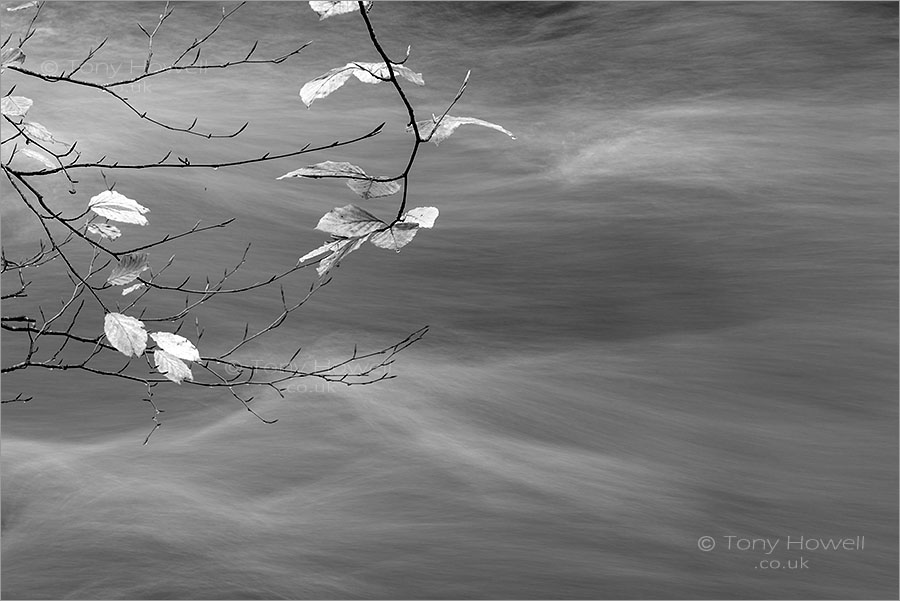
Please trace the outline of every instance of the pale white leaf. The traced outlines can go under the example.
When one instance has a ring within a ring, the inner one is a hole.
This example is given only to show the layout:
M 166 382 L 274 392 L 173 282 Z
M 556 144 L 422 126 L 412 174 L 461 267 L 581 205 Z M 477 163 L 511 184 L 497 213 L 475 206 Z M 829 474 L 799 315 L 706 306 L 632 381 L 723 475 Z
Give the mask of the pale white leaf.
M 419 228 L 418 224 L 409 222 L 396 222 L 389 229 L 372 234 L 369 239 L 372 244 L 379 247 L 398 251 L 412 240 L 415 236 Z
M 387 227 L 386 223 L 360 207 L 351 204 L 343 207 L 335 208 L 323 216 L 317 224 L 316 229 L 338 236 L 346 238 L 357 238 Z
M 367 177 L 363 169 L 348 162 L 325 161 L 314 165 L 310 165 L 287 173 L 277 178 L 282 179 L 296 177 L 317 178 L 336 177 L 334 178 L 351 177 Z
M 49 169 L 53 169 L 58 166 L 48 157 L 42 153 L 29 148 L 23 148 L 16 151 L 18 153 L 38 161 Z
M 97 234 L 104 238 L 114 240 L 121 236 L 121 231 L 115 226 L 103 223 L 98 223 L 96 224 L 89 224 L 87 228 L 89 233 Z
M 276 179 L 281 179 L 297 177 L 316 178 L 348 178 L 347 185 L 360 196 L 365 199 L 387 196 L 398 192 L 402 186 L 395 181 L 381 182 L 367 175 L 363 169 L 348 162 L 325 161 L 314 165 L 310 165 L 287 173 Z
M 25 55 L 19 47 L 9 47 L 0 52 L 0 70 L 4 69 L 9 66 L 18 66 L 24 63 Z
M 461 125 L 471 124 L 478 125 L 496 130 L 506 134 L 513 139 L 517 138 L 508 130 L 499 125 L 475 118 L 469 117 L 457 117 L 446 115 L 436 128 L 434 120 L 417 121 L 420 136 L 424 140 L 429 140 L 438 145 L 447 138 Z M 406 129 L 411 130 L 411 126 Z
M 155 365 L 158 372 L 162 374 L 168 379 L 178 384 L 185 380 L 194 380 L 190 368 L 180 359 L 163 350 L 155 350 L 153 356 Z
M 391 195 L 396 193 L 401 189 L 401 185 L 396 181 L 380 182 L 373 179 L 360 180 L 358 179 L 349 179 L 346 184 L 355 192 L 364 199 L 376 198 Z
M 113 269 L 106 282 L 112 285 L 122 285 L 127 284 L 135 280 L 144 270 L 149 269 L 149 260 L 147 254 L 132 253 L 124 256 Z
M 417 207 L 406 212 L 401 219 L 401 221 L 417 224 L 419 227 L 432 228 L 439 214 L 439 210 L 435 207 Z
M 299 261 L 301 263 L 307 260 L 327 252 L 333 251 L 335 248 L 343 242 L 343 240 L 335 240 L 327 243 L 309 252 L 300 258 Z
M 362 245 L 370 236 L 366 235 L 359 238 L 340 240 L 333 250 L 332 254 L 320 261 L 317 267 L 317 272 L 321 279 L 344 258 L 349 254 L 362 246 Z
M 19 96 L 5 96 L 0 101 L 0 114 L 11 117 L 18 116 L 24 116 L 33 104 L 32 100 L 28 98 Z
M 5 10 L 12 12 L 30 8 L 35 7 L 39 4 L 37 0 L 33 0 L 14 7 L 9 7 Z
M 200 356 L 199 352 L 192 342 L 185 338 L 176 334 L 165 332 L 154 332 L 149 335 L 162 350 L 178 358 L 188 361 L 200 361 Z
M 110 220 L 146 226 L 149 221 L 142 215 L 150 211 L 137 202 L 115 191 L 107 190 L 91 198 L 89 208 L 97 214 Z
M 357 11 L 359 7 L 358 3 L 354 1 L 310 1 L 309 6 L 319 15 L 321 20 L 325 19 L 329 17 L 352 12 Z M 372 1 L 366 1 L 365 7 L 368 11 L 372 4 Z
M 434 207 L 418 207 L 405 212 L 399 222 L 393 224 L 389 229 L 373 233 L 369 239 L 375 246 L 398 251 L 412 240 L 420 227 L 432 228 L 439 213 L 438 209 Z
M 341 67 L 335 68 L 317 77 L 303 85 L 300 91 L 300 98 L 308 108 L 317 98 L 324 98 L 345 84 L 350 77 L 354 76 L 363 83 L 377 84 L 389 80 L 389 74 L 386 63 L 351 62 Z M 424 85 L 424 80 L 421 74 L 417 73 L 402 65 L 391 64 L 396 75 L 419 85 Z
M 145 286 L 142 282 L 137 282 L 139 283 L 134 284 L 123 289 L 122 294 L 124 296 L 129 294 Z
M 352 73 L 356 78 L 364 83 L 377 84 L 390 79 L 390 74 L 386 63 L 370 63 L 358 62 L 353 64 L 358 68 Z M 421 86 L 425 84 L 424 79 L 421 73 L 417 73 L 405 66 L 392 63 L 391 65 L 395 75 Z
M 356 68 L 352 63 L 345 66 L 333 69 L 323 74 L 304 84 L 300 91 L 300 98 L 308 108 L 316 99 L 325 97 L 342 86 L 352 75 Z
M 104 322 L 104 332 L 111 345 L 126 356 L 140 356 L 146 348 L 147 334 L 143 322 L 135 318 L 118 313 L 107 313 Z
M 62 143 L 54 138 L 51 132 L 44 126 L 36 122 L 23 122 L 23 128 L 28 137 L 35 140 L 58 143 Z

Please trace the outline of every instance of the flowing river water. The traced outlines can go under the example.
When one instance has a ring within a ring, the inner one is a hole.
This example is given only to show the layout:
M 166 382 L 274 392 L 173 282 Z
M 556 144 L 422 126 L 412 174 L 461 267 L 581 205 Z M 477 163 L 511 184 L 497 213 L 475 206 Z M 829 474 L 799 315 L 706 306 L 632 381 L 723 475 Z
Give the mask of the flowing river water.
M 397 378 L 357 389 L 302 381 L 284 399 L 261 393 L 255 407 L 278 424 L 262 425 L 226 395 L 182 385 L 158 391 L 164 424 L 144 448 L 151 414 L 140 387 L 67 373 L 26 373 L 3 378 L 3 398 L 26 390 L 35 400 L 3 407 L 2 588 L 4 598 L 882 598 L 897 594 L 897 366 L 898 68 L 896 3 L 377 3 L 370 15 L 381 40 L 393 56 L 412 46 L 408 66 L 425 74 L 425 88 L 406 87 L 422 118 L 441 112 L 471 68 L 470 86 L 453 113 L 500 123 L 518 138 L 467 125 L 439 147 L 423 147 L 410 182 L 410 206 L 438 206 L 441 217 L 398 255 L 369 246 L 347 259 L 330 283 L 268 340 L 245 351 L 243 360 L 275 364 L 303 344 L 301 360 L 313 365 L 340 359 L 353 349 L 388 345 L 427 323 L 432 331 L 390 366 Z M 307 109 L 296 95 L 303 82 L 351 60 L 376 60 L 358 14 L 319 21 L 305 3 L 257 2 L 241 8 L 212 39 L 204 61 L 242 58 L 256 39 L 258 56 L 276 56 L 313 39 L 310 48 L 284 63 L 168 76 L 129 89 L 129 100 L 159 119 L 221 132 L 251 123 L 234 141 L 201 140 L 141 123 L 117 101 L 93 91 L 3 73 L 3 89 L 35 99 L 29 116 L 91 156 L 150 163 L 172 150 L 197 162 L 245 158 L 351 137 L 385 121 L 385 133 L 354 147 L 235 169 L 108 172 L 118 190 L 150 207 L 150 224 L 130 240 L 148 240 L 203 220 L 238 218 L 230 228 L 177 242 L 150 258 L 157 265 L 176 253 L 178 273 L 217 276 L 253 240 L 245 278 L 273 273 L 325 240 L 312 226 L 326 210 L 358 200 L 339 182 L 274 179 L 307 163 L 348 160 L 375 174 L 402 170 L 409 147 L 402 108 L 391 88 L 353 82 Z M 146 41 L 134 23 L 154 24 L 162 3 L 49 2 L 27 49 L 26 68 L 67 69 L 108 34 L 111 39 L 83 73 L 91 82 L 116 80 L 142 69 Z M 278 292 L 268 290 L 214 301 L 202 310 L 208 351 L 240 336 L 245 320 L 260 326 L 280 311 Z M 218 21 L 219 3 L 179 3 L 154 42 L 154 59 L 163 64 Z M 39 233 L 4 182 L 2 236 L 7 253 L 31 249 Z M 79 206 L 104 188 L 99 173 L 83 170 L 75 196 L 57 179 L 38 184 L 59 207 Z M 64 273 L 51 265 L 29 290 L 49 306 L 68 289 Z M 864 548 L 811 549 L 810 541 L 865 538 Z M 389 216 L 394 198 L 366 201 L 368 210 Z M 3 33 L 28 21 L 22 11 L 4 14 Z M 3 336 L 4 366 L 21 350 L 14 338 Z M 768 570 L 760 562 L 802 560 L 809 566 Z M 287 292 L 304 291 L 313 277 L 302 271 Z M 755 544 L 753 540 L 781 541 L 771 554 Z M 697 548 L 703 536 L 714 537 L 715 550 Z

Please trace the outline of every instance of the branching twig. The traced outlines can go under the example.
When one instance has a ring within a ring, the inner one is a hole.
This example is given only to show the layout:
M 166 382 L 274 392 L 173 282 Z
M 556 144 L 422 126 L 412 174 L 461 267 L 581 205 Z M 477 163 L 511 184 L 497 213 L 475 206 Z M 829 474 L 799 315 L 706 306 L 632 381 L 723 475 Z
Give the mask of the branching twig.
M 115 182 L 107 182 L 104 170 L 189 169 L 236 168 L 350 145 L 379 135 L 384 123 L 357 137 L 314 146 L 310 143 L 291 151 L 223 162 L 198 161 L 171 151 L 156 162 L 144 163 L 82 159 L 75 142 L 59 153 L 49 144 L 56 142 L 20 118 L 3 117 L 14 129 L 2 142 L 7 159 L 0 167 L 18 199 L 40 226 L 39 247 L 12 259 L 1 249 L 5 313 L 0 321 L 4 334 L 19 337 L 24 350 L 16 360 L 0 367 L 3 375 L 30 369 L 52 372 L 78 372 L 145 386 L 154 424 L 144 440 L 145 446 L 162 424 L 154 388 L 175 379 L 187 387 L 227 391 L 261 422 L 271 424 L 278 420 L 265 418 L 250 405 L 258 391 L 274 392 L 283 397 L 290 382 L 303 378 L 349 386 L 371 384 L 396 377 L 389 370 L 397 354 L 421 339 L 427 331 L 427 326 L 386 347 L 362 353 L 355 347 L 348 355 L 323 365 L 295 365 L 300 346 L 284 364 L 261 364 L 242 357 L 252 345 L 271 335 L 330 280 L 317 280 L 305 294 L 289 295 L 285 287 L 290 277 L 313 263 L 297 261 L 251 283 L 237 285 L 228 283 L 245 266 L 251 245 L 246 246 L 237 262 L 203 284 L 191 285 L 192 276 L 173 282 L 165 281 L 176 258 L 173 254 L 161 268 L 126 276 L 124 281 L 144 286 L 125 302 L 119 300 L 120 281 L 107 277 L 109 265 L 121 270 L 131 255 L 153 251 L 173 241 L 225 228 L 233 224 L 233 218 L 205 225 L 199 221 L 184 230 L 118 251 L 106 236 L 111 234 L 88 208 L 60 210 L 34 178 L 64 174 L 73 191 L 79 182 L 71 176 L 76 169 L 99 169 L 107 190 L 114 190 Z M 143 352 L 123 359 L 114 335 L 101 330 L 97 317 L 119 312 L 156 326 L 171 334 L 184 333 L 186 320 L 192 317 L 198 345 L 203 335 L 198 308 L 222 296 L 246 293 L 278 284 L 278 306 L 259 328 L 246 324 L 241 335 L 216 349 L 214 343 L 203 344 L 204 355 L 189 364 L 189 374 L 170 374 L 149 358 L 162 349 L 152 336 Z M 212 64 L 199 64 L 201 48 L 243 4 L 222 12 L 221 18 L 204 36 L 195 39 L 168 65 L 154 69 L 154 39 L 174 10 L 167 2 L 153 29 L 137 24 L 147 39 L 147 53 L 142 74 L 102 85 L 75 77 L 100 52 L 107 40 L 90 49 L 72 70 L 55 75 L 41 74 L 14 64 L 6 68 L 28 78 L 91 89 L 118 99 L 134 114 L 167 130 L 212 138 L 229 138 L 239 135 L 247 125 L 228 135 L 196 131 L 197 118 L 186 128 L 165 123 L 146 115 L 114 88 L 176 71 L 232 68 L 239 65 L 279 64 L 301 52 L 308 44 L 273 58 L 253 58 L 259 42 L 255 42 L 243 58 Z M 419 146 L 424 142 L 416 128 L 416 115 L 392 67 L 407 60 L 392 63 L 377 38 L 365 9 L 362 13 L 372 44 L 386 62 L 389 80 L 405 106 L 415 135 L 405 169 L 397 176 L 376 181 L 402 180 L 403 193 L 398 220 L 406 204 L 409 176 Z M 56 302 L 27 306 L 33 278 L 41 273 L 40 268 L 59 258 L 59 270 L 72 288 Z M 37 171 L 14 169 L 9 162 L 22 144 L 38 147 L 59 165 Z M 165 314 L 152 316 L 147 298 L 173 297 L 176 302 L 183 296 L 183 307 L 167 308 Z M 29 402 L 32 397 L 21 394 L 2 403 Z M 33 36 L 36 14 L 21 42 Z
M 24 403 L 30 402 L 34 398 L 30 396 L 24 397 L 22 393 L 18 393 L 15 398 L 10 399 L 6 399 L 0 400 L 2 404 L 19 402 Z

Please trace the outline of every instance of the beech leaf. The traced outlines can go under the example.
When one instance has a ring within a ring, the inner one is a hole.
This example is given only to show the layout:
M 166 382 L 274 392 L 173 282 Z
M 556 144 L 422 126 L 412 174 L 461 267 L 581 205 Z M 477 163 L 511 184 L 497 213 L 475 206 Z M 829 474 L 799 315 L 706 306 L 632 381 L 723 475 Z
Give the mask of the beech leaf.
M 356 238 L 370 234 L 381 229 L 387 228 L 387 224 L 362 208 L 351 204 L 343 207 L 335 208 L 323 216 L 317 224 L 316 229 L 344 238 Z
M 192 342 L 185 338 L 176 334 L 165 332 L 155 332 L 150 334 L 150 336 L 162 350 L 170 354 L 175 357 L 188 361 L 199 361 L 200 357 L 199 352 Z
M 303 85 L 300 91 L 300 98 L 308 108 L 316 99 L 324 98 L 345 84 L 350 77 L 354 76 L 359 80 L 365 83 L 377 84 L 387 80 L 389 75 L 386 63 L 351 62 L 341 67 L 335 68 L 317 77 Z M 424 85 L 424 80 L 421 74 L 417 73 L 402 65 L 391 64 L 395 74 L 418 85 Z
M 126 356 L 140 356 L 146 348 L 147 334 L 143 322 L 135 318 L 118 313 L 107 313 L 104 322 L 104 332 L 111 345 Z
M 300 97 L 304 104 L 309 108 L 316 99 L 325 97 L 342 86 L 352 75 L 355 68 L 351 63 L 345 66 L 333 69 L 323 74 L 304 84 L 300 91 Z
M 19 47 L 9 47 L 0 52 L 0 70 L 4 69 L 8 66 L 17 66 L 23 64 L 26 56 Z
M 389 79 L 390 75 L 386 63 L 365 63 L 359 62 L 354 64 L 358 67 L 353 73 L 356 78 L 365 83 L 377 84 Z M 392 63 L 392 68 L 396 76 L 401 77 L 417 85 L 424 86 L 424 81 L 422 74 L 414 72 L 406 66 Z
M 417 223 L 405 222 L 400 221 L 392 225 L 389 229 L 372 234 L 369 239 L 371 243 L 378 247 L 397 251 L 410 242 L 415 236 L 419 227 Z
M 315 178 L 348 178 L 347 185 L 360 196 L 365 199 L 387 196 L 398 192 L 401 187 L 399 183 L 395 181 L 384 182 L 378 181 L 374 178 L 367 175 L 363 169 L 348 162 L 325 161 L 314 165 L 310 165 L 287 173 L 276 179 L 282 179 L 296 177 Z
M 144 270 L 149 269 L 149 262 L 147 254 L 132 253 L 124 256 L 110 274 L 106 282 L 113 285 L 122 285 L 127 284 L 135 280 Z
M 32 100 L 28 98 L 19 96 L 5 96 L 0 101 L 0 114 L 11 117 L 18 116 L 24 116 L 33 104 Z
M 310 1 L 309 6 L 319 15 L 321 20 L 325 19 L 329 17 L 352 12 L 357 11 L 359 7 L 358 3 L 354 1 Z M 364 4 L 367 12 L 372 5 L 372 1 L 368 1 Z
M 87 228 L 89 233 L 97 234 L 104 238 L 114 240 L 121 236 L 121 231 L 116 227 L 112 225 L 104 223 L 99 223 L 95 224 L 89 224 Z
M 439 213 L 438 209 L 434 207 L 417 207 L 406 212 L 399 221 L 391 225 L 389 229 L 373 233 L 369 239 L 375 246 L 398 251 L 412 240 L 420 227 L 432 228 Z
M 168 379 L 179 384 L 185 379 L 194 380 L 190 368 L 179 358 L 163 350 L 155 350 L 153 356 L 155 365 L 158 372 L 162 374 Z
M 54 138 L 51 132 L 47 128 L 40 124 L 35 122 L 23 122 L 23 128 L 28 137 L 35 140 L 58 143 L 62 143 Z
M 145 286 L 141 281 L 137 283 L 132 285 L 125 288 L 122 292 L 122 296 L 127 295 Z
M 336 240 L 334 241 L 328 242 L 321 246 L 309 252 L 300 258 L 299 261 L 301 263 L 307 260 L 327 252 L 333 251 L 335 248 L 343 242 L 343 240 Z
M 332 269 L 338 265 L 340 261 L 348 255 L 362 246 L 369 236 L 366 235 L 359 238 L 345 239 L 339 240 L 333 248 L 332 253 L 320 261 L 317 267 L 317 272 L 321 279 Z
M 48 157 L 42 153 L 29 148 L 23 148 L 16 151 L 18 153 L 38 161 L 49 169 L 53 169 L 58 166 Z
M 359 177 L 357 176 L 367 177 L 363 169 L 348 162 L 325 161 L 314 165 L 310 165 L 287 173 L 277 178 L 277 180 L 294 177 L 319 178 L 332 178 Z
M 443 141 L 449 137 L 460 125 L 472 124 L 490 128 L 506 134 L 513 139 L 517 138 L 508 130 L 499 125 L 475 118 L 469 117 L 457 117 L 445 115 L 437 127 L 434 120 L 427 120 L 417 122 L 419 133 L 423 141 L 432 141 L 435 145 L 439 145 Z M 406 130 L 411 131 L 411 126 L 408 126 Z
M 417 207 L 406 212 L 401 219 L 401 221 L 413 223 L 417 224 L 419 227 L 432 228 L 439 214 L 439 210 L 435 207 Z
M 14 7 L 9 7 L 5 10 L 12 12 L 30 8 L 35 7 L 39 4 L 37 0 L 33 0 Z
M 115 191 L 107 190 L 91 198 L 89 208 L 97 214 L 110 220 L 144 226 L 148 223 L 147 219 L 143 216 L 149 209 Z
M 377 198 L 391 195 L 396 193 L 401 189 L 401 185 L 396 181 L 391 181 L 383 182 L 372 179 L 362 180 L 352 179 L 347 181 L 347 185 L 356 193 L 364 199 Z

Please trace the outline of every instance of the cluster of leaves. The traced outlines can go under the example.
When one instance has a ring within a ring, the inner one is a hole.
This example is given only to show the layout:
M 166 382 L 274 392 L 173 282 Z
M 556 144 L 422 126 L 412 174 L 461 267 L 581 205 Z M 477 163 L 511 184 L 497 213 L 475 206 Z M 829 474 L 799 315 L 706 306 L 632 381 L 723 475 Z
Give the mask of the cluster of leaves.
M 90 199 L 87 210 L 108 221 L 104 222 L 85 221 L 83 234 L 93 234 L 102 239 L 114 240 L 122 236 L 121 230 L 109 221 L 142 226 L 149 224 L 145 215 L 150 209 L 114 190 L 106 190 Z M 177 334 L 165 332 L 157 332 L 149 334 L 159 348 L 155 349 L 153 356 L 156 369 L 168 379 L 179 384 L 185 379 L 193 380 L 192 371 L 183 361 L 200 361 L 200 355 L 193 343 Z M 116 312 L 107 312 L 104 321 L 104 334 L 111 345 L 127 357 L 140 356 L 145 352 L 148 335 L 141 320 Z M 19 96 L 4 96 L 0 102 L 1 115 L 31 144 L 42 142 L 57 142 L 51 133 L 41 124 L 23 120 L 34 103 L 31 99 Z M 128 253 L 120 256 L 107 277 L 106 283 L 113 286 L 128 286 L 121 291 L 123 296 L 142 288 L 145 282 L 132 283 L 150 266 L 148 253 Z M 18 154 L 35 159 L 50 170 L 62 165 L 39 151 L 27 147 L 13 149 L 10 160 Z M 2 68 L 24 64 L 25 55 L 19 47 L 11 47 L 3 51 Z M 7 10 L 19 10 L 38 5 L 30 3 Z
M 463 93 L 470 77 L 468 72 L 456 97 L 442 115 L 425 121 L 415 121 L 415 111 L 402 90 L 401 79 L 419 86 L 425 86 L 424 76 L 404 65 L 410 57 L 410 46 L 401 61 L 391 61 L 375 37 L 367 14 L 373 2 L 310 2 L 310 7 L 320 15 L 320 19 L 360 11 L 367 24 L 371 38 L 384 62 L 349 62 L 310 80 L 301 87 L 300 98 L 308 108 L 317 100 L 328 96 L 353 78 L 368 84 L 390 83 L 395 86 L 408 110 L 410 121 L 406 129 L 416 137 L 406 168 L 402 174 L 392 177 L 376 177 L 368 175 L 362 168 L 347 162 L 326 161 L 291 171 L 277 178 L 331 178 L 346 179 L 348 187 L 365 200 L 392 195 L 405 190 L 396 219 L 387 223 L 361 207 L 351 204 L 333 209 L 321 218 L 316 228 L 332 235 L 332 240 L 304 255 L 301 262 L 328 253 L 318 263 L 317 272 L 322 279 L 347 256 L 368 241 L 377 247 L 399 251 L 413 239 L 419 228 L 432 228 L 440 211 L 435 207 L 418 207 L 405 212 L 409 175 L 420 143 L 431 141 L 437 146 L 461 125 L 469 124 L 480 125 L 500 131 L 515 139 L 512 133 L 500 126 L 477 118 L 450 116 L 449 111 Z
M 29 179 L 60 174 L 66 177 L 74 194 L 76 181 L 70 173 L 80 169 L 124 170 L 167 167 L 213 169 L 265 162 L 340 147 L 377 135 L 385 124 L 352 139 L 226 163 L 206 163 L 168 154 L 155 163 L 145 164 L 82 160 L 76 144 L 61 142 L 42 124 L 25 119 L 35 102 L 10 90 L 2 98 L 2 124 L 13 128 L 2 144 L 13 149 L 0 167 L 20 199 L 41 225 L 45 237 L 37 254 L 21 260 L 8 260 L 4 250 L 2 272 L 18 275 L 19 287 L 2 299 L 26 299 L 29 283 L 22 274 L 61 258 L 74 288 L 55 315 L 3 315 L 3 330 L 27 335 L 29 347 L 23 360 L 2 367 L 4 373 L 31 368 L 76 369 L 144 384 L 154 412 L 155 432 L 160 411 L 152 400 L 154 386 L 167 381 L 226 389 L 260 420 L 271 424 L 250 408 L 250 401 L 235 390 L 242 387 L 266 386 L 282 394 L 282 383 L 307 376 L 347 384 L 368 384 L 394 376 L 375 372 L 390 365 L 396 354 L 422 337 L 425 327 L 392 345 L 369 353 L 353 352 L 350 358 L 313 371 L 300 371 L 291 365 L 299 350 L 283 365 L 262 367 L 242 362 L 233 355 L 250 342 L 275 330 L 319 288 L 328 283 L 335 266 L 365 243 L 399 252 L 423 229 L 433 228 L 440 211 L 430 205 L 407 210 L 410 174 L 421 143 L 440 144 L 461 125 L 472 124 L 491 128 L 513 137 L 504 127 L 473 117 L 454 117 L 449 113 L 465 91 L 469 78 L 468 72 L 456 96 L 441 115 L 420 121 L 400 82 L 425 85 L 423 76 L 404 65 L 411 55 L 409 46 L 403 60 L 391 60 L 378 40 L 369 17 L 372 2 L 308 2 L 321 19 L 358 12 L 381 62 L 350 62 L 314 78 L 300 88 L 300 100 L 309 109 L 315 100 L 325 98 L 353 78 L 368 84 L 388 83 L 396 90 L 407 111 L 413 141 L 405 169 L 396 176 L 370 176 L 362 167 L 343 161 L 325 161 L 290 171 L 276 179 L 329 178 L 346 180 L 348 187 L 364 201 L 403 194 L 394 217 L 386 220 L 354 204 L 334 208 L 320 219 L 316 228 L 332 238 L 299 258 L 296 264 L 257 283 L 228 289 L 224 284 L 244 264 L 249 246 L 238 263 L 215 282 L 208 279 L 202 288 L 189 287 L 190 278 L 172 285 L 158 279 L 174 261 L 174 256 L 158 271 L 151 270 L 151 252 L 169 241 L 230 225 L 231 220 L 167 235 L 151 243 L 115 252 L 108 244 L 125 237 L 129 226 L 148 226 L 150 209 L 107 185 L 78 214 L 67 216 L 52 208 Z M 186 128 L 153 119 L 116 91 L 116 87 L 174 71 L 228 67 L 241 64 L 280 63 L 302 51 L 306 45 L 273 59 L 252 59 L 255 43 L 244 59 L 211 65 L 198 63 L 201 47 L 242 4 L 226 13 L 207 35 L 195 39 L 170 65 L 150 70 L 154 36 L 173 11 L 167 2 L 153 30 L 137 24 L 148 40 L 146 67 L 140 75 L 102 85 L 77 78 L 77 73 L 103 47 L 103 42 L 88 51 L 84 60 L 67 73 L 49 75 L 26 69 L 23 46 L 36 30 L 32 27 L 44 3 L 32 1 L 6 10 L 37 9 L 24 35 L 13 45 L 3 42 L 2 69 L 45 81 L 88 87 L 112 96 L 141 118 L 170 131 L 210 138 L 230 138 L 239 135 L 248 124 L 229 134 L 196 131 L 197 118 Z M 303 298 L 289 303 L 281 289 L 282 310 L 269 324 L 251 334 L 248 323 L 240 340 L 226 351 L 201 355 L 197 347 L 204 332 L 195 316 L 196 336 L 194 341 L 178 333 L 195 308 L 222 294 L 244 293 L 269 286 L 312 264 L 319 275 Z M 149 293 L 184 293 L 185 308 L 173 314 L 147 318 L 144 312 L 128 314 Z M 103 334 L 84 332 L 75 327 L 86 301 L 94 302 L 104 314 Z M 92 364 L 94 357 L 111 350 L 128 357 L 128 364 L 117 370 Z M 67 246 L 77 241 L 89 247 L 92 256 L 86 270 L 75 267 Z M 49 358 L 38 359 L 38 340 L 56 336 L 63 342 Z M 130 371 L 131 360 L 143 357 L 162 378 Z M 74 360 L 62 352 L 69 343 L 86 345 L 90 350 L 86 359 Z M 120 298 L 138 292 L 122 310 L 102 294 L 109 289 L 121 290 Z M 17 155 L 41 164 L 41 170 L 22 170 L 11 165 Z M 146 321 L 170 323 L 173 331 L 147 331 Z M 349 369 L 355 360 L 377 358 L 364 368 Z M 191 366 L 199 366 L 207 378 L 196 378 Z M 31 400 L 21 394 L 2 402 Z M 68 326 L 56 327 L 67 318 Z M 94 280 L 105 275 L 101 285 Z

